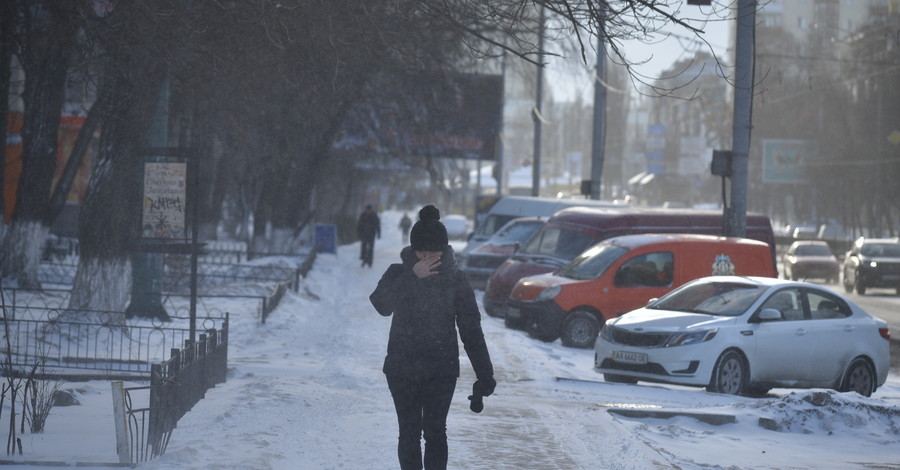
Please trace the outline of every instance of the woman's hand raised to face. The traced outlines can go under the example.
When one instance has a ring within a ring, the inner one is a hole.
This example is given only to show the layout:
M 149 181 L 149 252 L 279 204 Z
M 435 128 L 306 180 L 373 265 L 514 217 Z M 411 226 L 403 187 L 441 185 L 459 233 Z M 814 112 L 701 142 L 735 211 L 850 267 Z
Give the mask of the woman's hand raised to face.
M 437 269 L 440 265 L 442 252 L 423 252 L 417 251 L 416 254 L 419 260 L 413 267 L 413 271 L 419 279 L 424 279 L 439 273 Z

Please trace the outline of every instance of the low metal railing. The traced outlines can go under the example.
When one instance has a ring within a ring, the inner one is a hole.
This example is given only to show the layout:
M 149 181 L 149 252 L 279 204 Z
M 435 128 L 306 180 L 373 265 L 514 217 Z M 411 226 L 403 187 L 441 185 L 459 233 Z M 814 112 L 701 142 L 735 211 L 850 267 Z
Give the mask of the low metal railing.
M 96 318 L 98 321 L 62 321 L 60 315 L 68 311 L 50 309 L 46 319 L 7 318 L 9 341 L 2 344 L 2 352 L 8 356 L 11 370 L 4 372 L 12 376 L 28 376 L 34 364 L 41 363 L 43 368 L 36 373 L 42 377 L 61 377 L 71 380 L 113 379 L 130 380 L 149 380 L 151 375 L 151 364 L 165 360 L 167 352 L 180 345 L 190 338 L 189 328 L 148 325 L 126 324 L 123 314 L 112 312 L 78 312 L 84 318 Z M 216 327 L 227 321 L 227 314 L 223 317 L 206 317 L 198 318 L 207 329 Z M 174 321 L 183 323 L 188 318 L 174 317 Z
M 172 349 L 170 359 L 152 366 L 150 385 L 126 388 L 121 381 L 112 382 L 117 439 L 117 452 L 120 463 L 133 464 L 150 460 L 164 454 L 172 433 L 181 417 L 203 398 L 209 389 L 226 380 L 227 365 L 228 324 L 227 319 L 220 330 L 210 329 L 195 344 L 188 341 L 183 349 Z M 148 394 L 147 407 L 134 408 L 134 396 L 141 393 Z

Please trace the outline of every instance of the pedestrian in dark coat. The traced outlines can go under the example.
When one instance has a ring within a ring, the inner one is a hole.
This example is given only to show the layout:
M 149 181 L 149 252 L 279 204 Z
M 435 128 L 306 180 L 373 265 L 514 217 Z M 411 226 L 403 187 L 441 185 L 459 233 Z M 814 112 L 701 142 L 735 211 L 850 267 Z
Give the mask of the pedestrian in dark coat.
M 407 244 L 409 232 L 412 224 L 411 220 L 405 212 L 399 223 L 399 227 L 402 233 L 402 242 Z
M 394 402 L 399 424 L 398 453 L 401 470 L 434 470 L 447 468 L 448 455 L 446 421 L 460 369 L 457 331 L 478 379 L 473 386 L 472 410 L 480 413 L 481 398 L 492 394 L 496 385 L 491 360 L 484 338 L 474 293 L 463 272 L 459 271 L 437 208 L 430 205 L 420 209 L 419 218 L 410 233 L 411 245 L 400 252 L 401 263 L 390 265 L 369 298 L 376 310 L 383 316 L 393 315 L 383 370 Z M 425 439 L 424 461 L 421 448 L 421 437 Z
M 361 247 L 360 259 L 362 260 L 362 266 L 372 266 L 373 253 L 374 249 L 374 241 L 376 237 L 380 238 L 381 234 L 380 220 L 377 214 L 374 210 L 371 204 L 365 206 L 365 209 L 358 219 L 357 228 L 357 234 L 360 239 Z

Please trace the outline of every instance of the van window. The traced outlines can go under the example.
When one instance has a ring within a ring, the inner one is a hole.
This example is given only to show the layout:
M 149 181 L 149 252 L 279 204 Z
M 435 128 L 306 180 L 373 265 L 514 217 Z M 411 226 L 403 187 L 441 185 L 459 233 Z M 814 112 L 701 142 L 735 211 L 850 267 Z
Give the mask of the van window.
M 482 223 L 479 224 L 475 231 L 475 235 L 480 235 L 489 236 L 493 234 L 509 221 L 518 217 L 514 215 L 507 215 L 489 214 Z
M 580 255 L 558 273 L 559 276 L 577 280 L 586 280 L 595 279 L 601 276 L 611 264 L 625 254 L 629 250 L 619 246 L 604 243 L 596 245 Z
M 618 287 L 658 287 L 671 285 L 673 278 L 673 254 L 669 252 L 657 252 L 638 256 L 625 262 L 617 271 L 614 278 L 614 285 Z
M 545 225 L 543 229 L 530 239 L 523 250 L 520 252 L 532 255 L 541 255 L 554 257 L 568 261 L 585 251 L 594 241 L 592 238 L 586 235 L 559 227 Z

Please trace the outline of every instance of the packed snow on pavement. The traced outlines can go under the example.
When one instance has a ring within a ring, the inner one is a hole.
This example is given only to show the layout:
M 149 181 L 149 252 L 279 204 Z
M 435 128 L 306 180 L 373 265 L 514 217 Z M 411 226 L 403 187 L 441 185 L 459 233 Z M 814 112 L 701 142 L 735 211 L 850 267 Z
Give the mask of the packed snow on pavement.
M 774 390 L 762 399 L 713 394 L 697 388 L 646 384 L 631 385 L 607 383 L 592 370 L 593 352 L 534 340 L 522 332 L 505 328 L 502 319 L 483 316 L 483 326 L 499 384 L 480 415 L 469 410 L 468 397 L 475 377 L 461 347 L 462 372 L 448 419 L 450 469 L 805 469 L 900 468 L 900 377 L 892 370 L 887 383 L 870 398 L 824 390 Z M 374 268 L 360 267 L 358 243 L 338 247 L 337 254 L 320 254 L 297 293 L 290 292 L 262 326 L 253 312 L 234 311 L 226 300 L 220 308 L 231 313 L 228 377 L 180 420 L 164 455 L 138 467 L 150 470 L 223 469 L 397 469 L 396 450 L 397 426 L 392 401 L 381 369 L 391 320 L 376 313 L 367 300 L 385 268 L 400 259 L 401 235 L 397 227 L 401 212 L 384 212 L 382 216 L 382 237 L 376 241 Z M 67 383 L 63 387 L 77 390 L 81 406 L 53 408 L 44 435 L 22 435 L 26 460 L 82 462 L 116 462 L 109 382 Z M 627 410 L 676 412 L 674 418 L 628 417 Z M 709 424 L 695 415 L 734 416 L 734 423 Z M 459 252 L 465 242 L 452 242 Z

